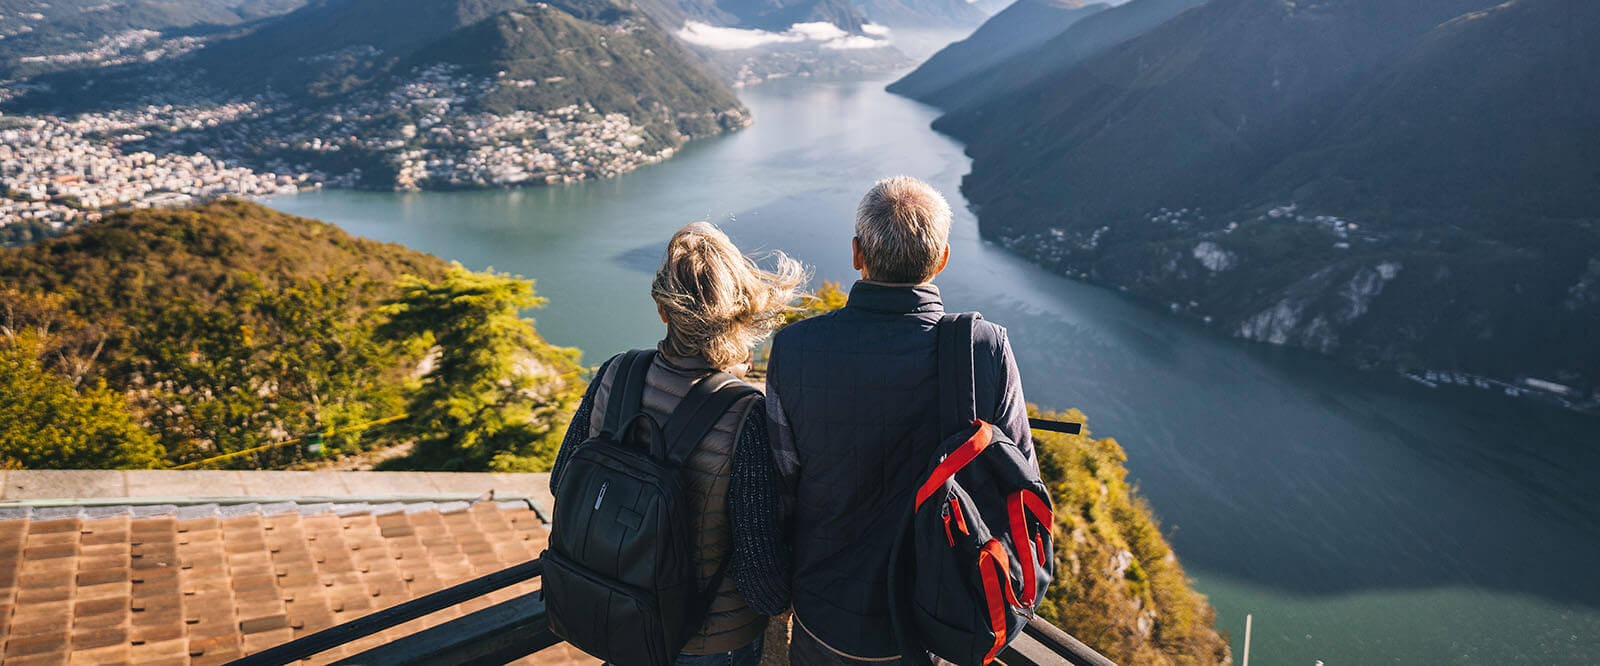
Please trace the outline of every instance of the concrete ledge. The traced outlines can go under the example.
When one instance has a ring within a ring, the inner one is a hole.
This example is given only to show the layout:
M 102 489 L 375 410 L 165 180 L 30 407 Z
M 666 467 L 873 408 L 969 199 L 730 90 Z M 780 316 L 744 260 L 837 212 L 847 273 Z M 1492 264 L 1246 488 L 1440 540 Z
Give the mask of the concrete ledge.
M 391 497 L 478 494 L 494 491 L 498 498 L 533 497 L 549 509 L 548 474 L 521 474 L 434 472 L 247 471 L 110 470 L 0 470 L 0 501 L 53 500 L 122 498 L 165 498 L 336 497 L 340 496 Z
M 6 473 L 4 479 L 4 492 L 0 494 L 0 499 L 128 497 L 125 472 L 118 470 L 76 470 L 66 471 L 44 470 L 13 470 Z

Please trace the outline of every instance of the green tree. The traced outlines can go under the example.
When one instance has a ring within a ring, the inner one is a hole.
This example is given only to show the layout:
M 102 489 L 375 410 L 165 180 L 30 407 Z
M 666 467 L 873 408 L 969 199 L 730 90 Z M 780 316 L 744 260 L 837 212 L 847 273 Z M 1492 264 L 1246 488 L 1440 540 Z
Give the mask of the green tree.
M 439 280 L 450 267 L 443 260 L 397 246 L 354 238 L 330 225 L 281 213 L 247 202 L 225 201 L 189 209 L 150 209 L 113 214 L 97 224 L 22 248 L 0 248 L 0 344 L 29 334 L 39 367 L 83 390 L 102 378 L 113 392 L 125 397 L 137 420 L 164 443 L 169 463 L 181 463 L 320 431 L 339 430 L 325 442 L 332 450 L 370 446 L 395 435 L 358 426 L 401 413 L 422 352 L 376 338 L 380 304 L 395 295 L 395 281 L 403 274 Z M 274 467 L 299 460 L 299 447 L 282 447 L 234 460 L 231 466 Z
M 0 402 L 0 465 L 27 468 L 107 468 L 130 469 L 155 467 L 164 453 L 155 438 L 138 426 L 122 396 L 107 389 L 100 379 L 86 389 L 75 388 L 70 380 L 44 369 L 39 360 L 38 343 L 24 336 L 0 343 L 0 386 L 6 387 L 6 399 Z
M 399 363 L 395 349 L 374 339 L 372 318 L 356 306 L 365 287 L 356 277 L 326 282 L 307 279 L 276 288 L 244 275 L 211 306 L 192 299 L 178 299 L 150 315 L 137 337 L 133 372 L 155 389 L 146 400 L 148 415 L 178 463 L 277 442 L 298 435 L 387 416 L 399 409 L 396 382 L 381 382 L 383 372 Z M 282 464 L 299 458 L 299 448 L 279 448 L 255 454 L 245 462 L 257 467 Z M 329 443 L 334 449 L 359 446 L 359 433 Z
M 70 300 L 66 294 L 0 287 L 0 340 L 15 345 L 21 336 L 30 339 L 29 348 L 34 351 L 43 369 L 66 377 L 73 386 L 78 386 L 94 371 L 109 336 L 105 322 L 90 322 L 70 309 Z
M 381 336 L 429 349 L 422 380 L 408 402 L 405 429 L 419 444 L 411 463 L 433 469 L 470 470 L 547 467 L 560 434 L 554 431 L 564 408 L 570 404 L 571 378 L 577 371 L 576 351 L 546 344 L 520 310 L 541 306 L 546 300 L 535 295 L 532 281 L 505 274 L 471 272 L 456 264 L 439 283 L 407 276 L 399 281 L 399 295 L 382 308 L 390 317 L 379 329 Z

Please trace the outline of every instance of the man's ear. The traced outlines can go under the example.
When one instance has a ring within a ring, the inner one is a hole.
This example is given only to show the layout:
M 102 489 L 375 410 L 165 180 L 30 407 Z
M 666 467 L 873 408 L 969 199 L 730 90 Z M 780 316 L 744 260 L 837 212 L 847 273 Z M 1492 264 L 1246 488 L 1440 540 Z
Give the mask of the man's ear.
M 854 270 L 863 271 L 864 278 L 865 266 L 863 256 L 861 251 L 859 237 L 852 237 L 852 265 Z
M 938 266 L 934 272 L 934 275 L 937 275 L 945 269 L 948 263 L 950 255 L 950 246 L 947 244 L 943 252 L 942 257 Z

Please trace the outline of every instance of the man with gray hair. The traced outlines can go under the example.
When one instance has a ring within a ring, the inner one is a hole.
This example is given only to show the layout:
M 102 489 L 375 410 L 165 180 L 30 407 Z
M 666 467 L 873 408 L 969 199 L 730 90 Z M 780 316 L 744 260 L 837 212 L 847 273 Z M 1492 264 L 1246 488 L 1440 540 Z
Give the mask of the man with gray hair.
M 940 432 L 936 326 L 945 312 L 934 278 L 949 262 L 950 207 L 940 193 L 917 179 L 902 176 L 878 181 L 857 206 L 852 266 L 861 273 L 843 309 L 787 326 L 773 340 L 768 367 L 766 406 L 785 497 L 793 559 L 792 595 L 795 623 L 790 655 L 794 664 L 890 664 L 902 661 L 889 616 L 888 566 L 891 546 L 909 509 L 918 478 L 945 434 Z M 975 402 L 979 417 L 1004 431 L 1036 465 L 1019 376 L 1005 329 L 979 318 L 973 332 Z

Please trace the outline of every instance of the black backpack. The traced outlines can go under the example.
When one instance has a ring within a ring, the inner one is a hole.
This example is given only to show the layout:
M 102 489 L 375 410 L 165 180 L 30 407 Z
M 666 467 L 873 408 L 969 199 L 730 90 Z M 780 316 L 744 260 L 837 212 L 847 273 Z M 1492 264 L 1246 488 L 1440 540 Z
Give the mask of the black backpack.
M 1049 495 L 1036 469 L 1005 433 L 978 418 L 974 402 L 972 336 L 975 314 L 946 315 L 938 325 L 938 351 L 941 431 L 946 437 L 927 466 L 891 556 L 891 618 L 904 655 L 912 663 L 925 663 L 925 651 L 958 664 L 988 664 L 1019 634 L 1048 588 L 1054 573 L 1053 515 Z
M 718 371 L 696 382 L 663 427 L 641 409 L 645 378 L 655 352 L 635 350 L 620 356 L 600 434 L 580 444 L 566 465 L 559 481 L 548 549 L 544 552 L 543 591 L 553 632 L 588 654 L 622 666 L 653 666 L 670 664 L 700 627 L 726 571 L 726 558 L 704 590 L 696 585 L 692 508 L 684 493 L 679 467 L 730 407 L 757 389 Z

